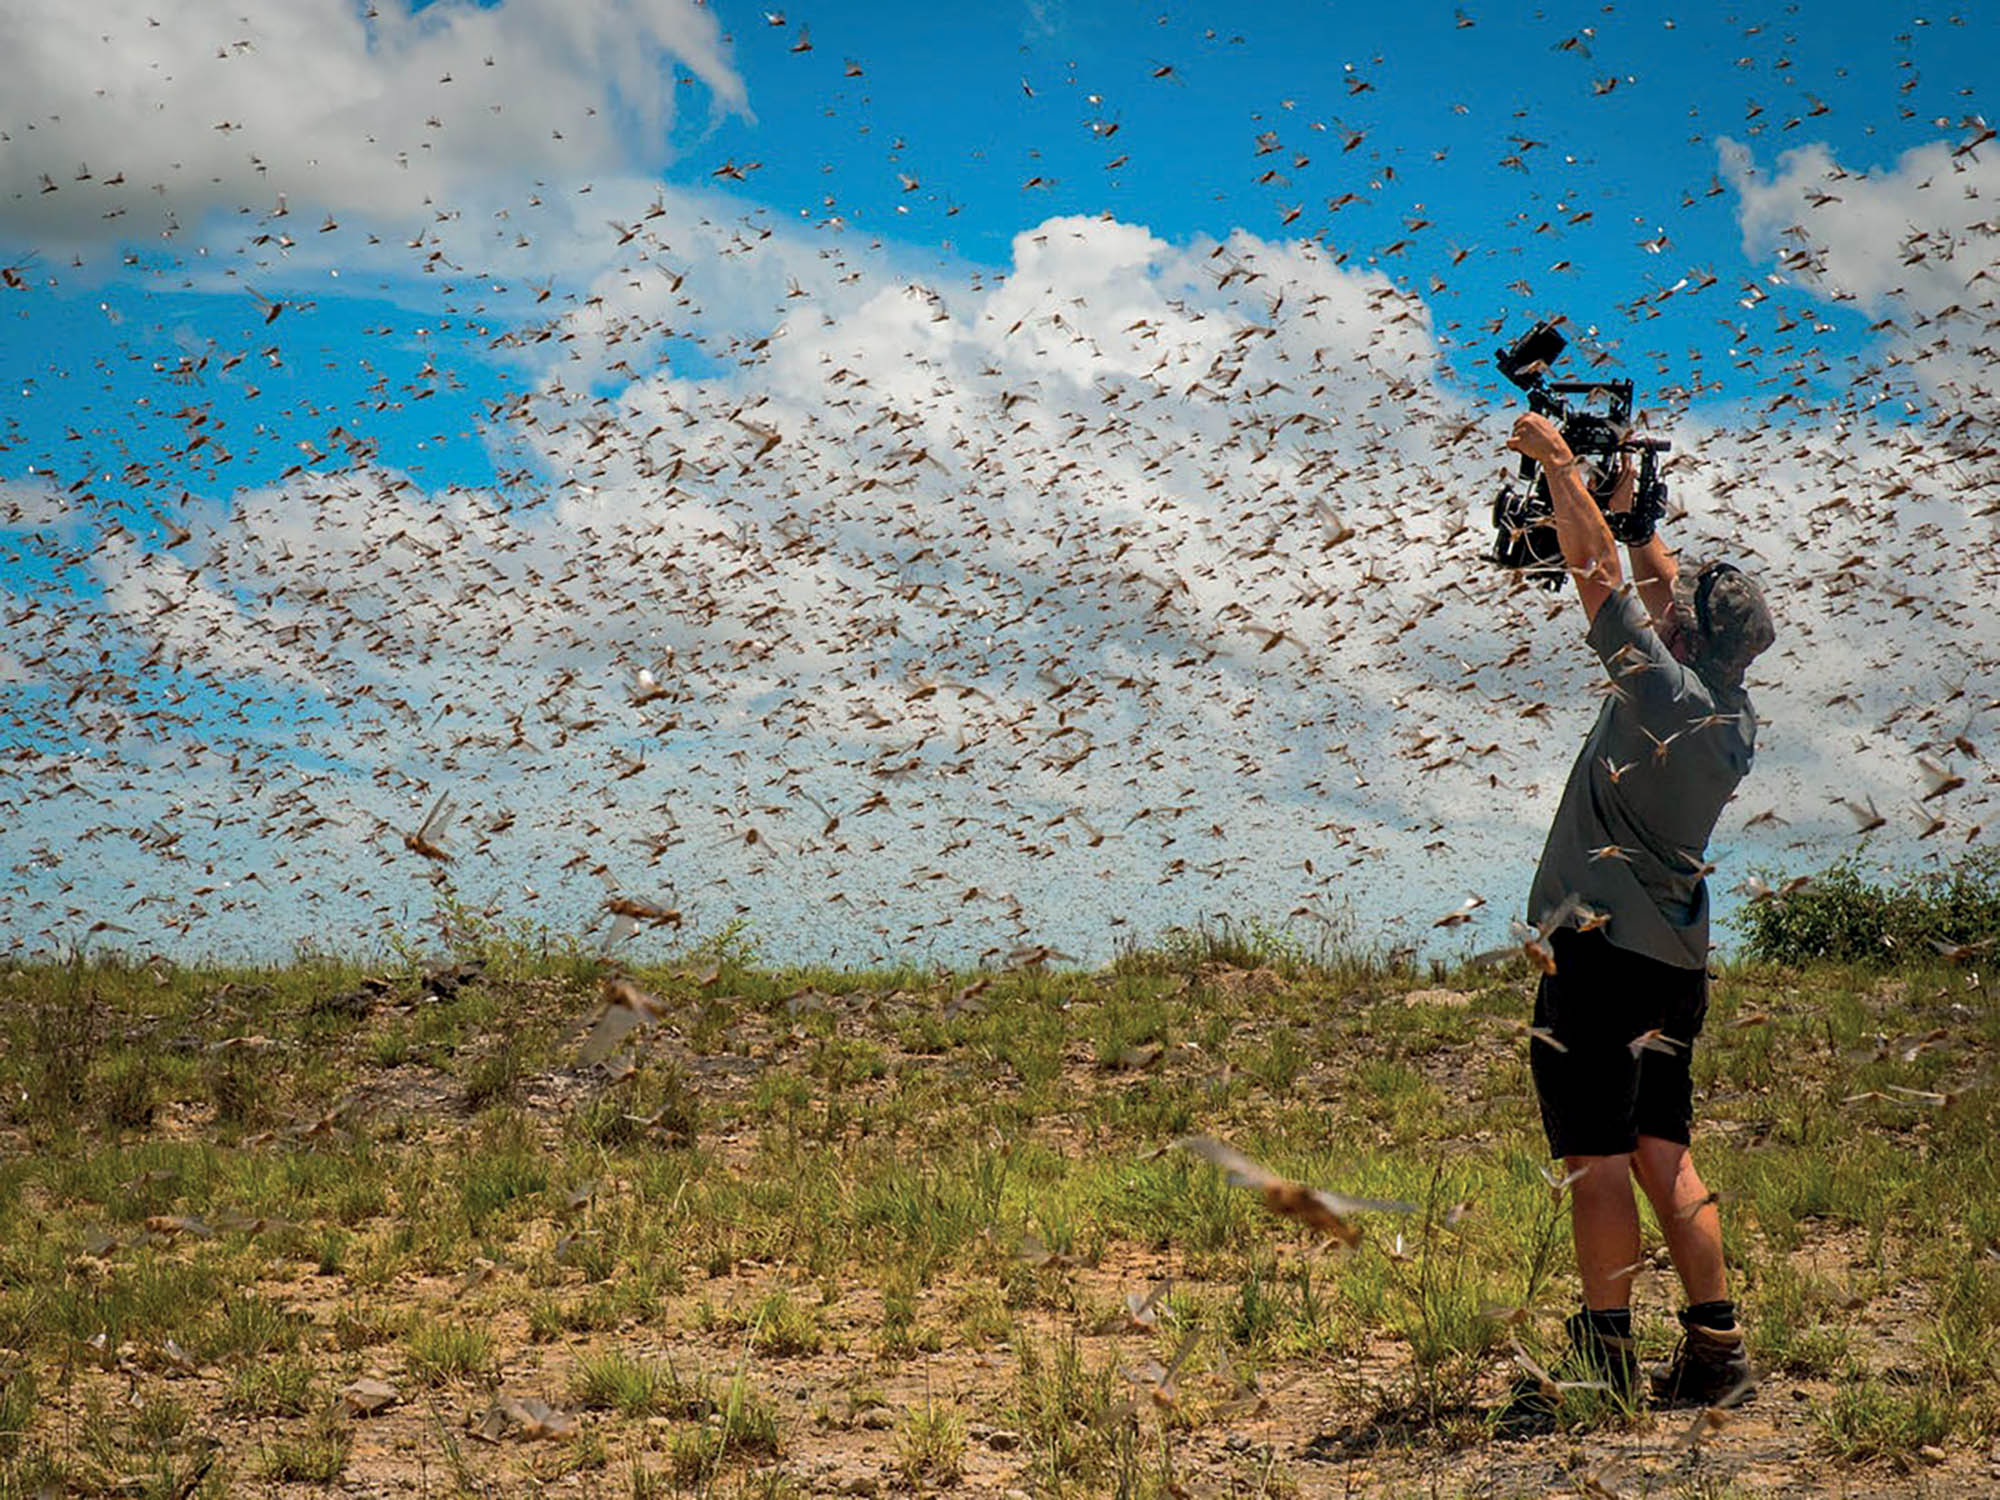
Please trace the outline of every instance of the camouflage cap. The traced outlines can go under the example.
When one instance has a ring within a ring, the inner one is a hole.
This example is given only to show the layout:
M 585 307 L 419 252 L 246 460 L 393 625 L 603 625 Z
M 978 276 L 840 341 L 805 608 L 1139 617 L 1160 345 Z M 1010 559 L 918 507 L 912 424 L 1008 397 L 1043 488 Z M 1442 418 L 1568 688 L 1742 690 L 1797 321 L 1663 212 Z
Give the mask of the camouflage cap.
M 1731 684 L 1739 683 L 1749 664 L 1775 641 L 1775 624 L 1761 588 L 1751 576 L 1727 562 L 1714 561 L 1678 576 L 1675 587 L 1676 603 L 1682 606 L 1700 644 L 1693 658 L 1697 670 Z

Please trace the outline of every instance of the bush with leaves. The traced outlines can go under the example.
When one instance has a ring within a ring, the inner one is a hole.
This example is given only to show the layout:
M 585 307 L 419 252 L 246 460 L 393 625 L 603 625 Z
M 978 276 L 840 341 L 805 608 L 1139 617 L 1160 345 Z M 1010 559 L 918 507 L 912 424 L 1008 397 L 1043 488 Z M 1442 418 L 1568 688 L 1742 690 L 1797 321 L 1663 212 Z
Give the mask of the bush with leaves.
M 1843 860 L 1789 895 L 1752 901 L 1736 911 L 1733 924 L 1745 934 L 1748 958 L 1793 964 L 1819 960 L 1891 964 L 1935 959 L 1940 948 L 1993 941 L 2000 936 L 2000 846 L 1988 846 L 1970 852 L 1948 868 L 1904 877 L 1891 884 L 1878 884 L 1865 877 L 1853 856 Z M 1772 885 L 1782 884 L 1782 876 L 1766 875 Z

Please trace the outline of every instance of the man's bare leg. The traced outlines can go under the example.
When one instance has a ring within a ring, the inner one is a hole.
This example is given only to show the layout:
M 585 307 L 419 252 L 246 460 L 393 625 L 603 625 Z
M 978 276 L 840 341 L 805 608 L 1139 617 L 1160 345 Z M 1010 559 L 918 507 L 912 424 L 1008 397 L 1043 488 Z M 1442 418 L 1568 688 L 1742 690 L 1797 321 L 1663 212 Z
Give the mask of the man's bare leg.
M 1584 1172 L 1570 1187 L 1573 1239 L 1585 1306 L 1593 1311 L 1628 1307 L 1633 1267 L 1640 1257 L 1640 1223 L 1631 1181 L 1635 1158 L 1629 1154 L 1607 1156 L 1574 1156 L 1563 1158 L 1568 1172 Z
M 1653 1207 L 1690 1306 L 1726 1299 L 1726 1274 L 1719 1215 L 1685 1145 L 1642 1135 L 1630 1162 Z

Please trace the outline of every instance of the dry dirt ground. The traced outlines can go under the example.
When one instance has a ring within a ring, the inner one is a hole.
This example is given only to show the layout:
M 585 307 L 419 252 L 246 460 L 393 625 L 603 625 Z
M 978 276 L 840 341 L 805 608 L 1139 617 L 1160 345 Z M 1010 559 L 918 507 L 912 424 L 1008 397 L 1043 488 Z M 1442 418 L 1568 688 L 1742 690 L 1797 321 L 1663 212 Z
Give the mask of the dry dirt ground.
M 1957 1443 L 1893 1462 L 1839 1463 L 1817 1442 L 1812 1413 L 1836 1395 L 1834 1379 L 1767 1375 L 1754 1402 L 1715 1426 L 1697 1414 L 1640 1412 L 1521 1442 L 1495 1439 L 1470 1411 L 1432 1432 L 1410 1426 L 1410 1350 L 1386 1337 L 1345 1358 L 1293 1359 L 1266 1367 L 1252 1392 L 1207 1353 L 1165 1384 L 1146 1363 L 1172 1342 L 1115 1313 L 1132 1290 L 1171 1276 L 1179 1292 L 1227 1299 L 1237 1283 L 1203 1283 L 1174 1251 L 1114 1241 L 1085 1262 L 1032 1267 L 1040 1295 L 1010 1306 L 1011 1333 L 978 1335 L 962 1327 L 969 1292 L 1019 1285 L 1022 1251 L 1011 1240 L 916 1293 L 915 1327 L 935 1330 L 934 1347 L 884 1356 L 882 1290 L 864 1281 L 833 1295 L 799 1266 L 739 1259 L 609 1329 L 534 1337 L 519 1265 L 564 1231 L 551 1220 L 531 1223 L 484 1279 L 401 1273 L 373 1302 L 473 1320 L 490 1333 L 498 1365 L 482 1379 L 427 1384 L 412 1377 L 399 1342 L 344 1347 L 332 1330 L 356 1300 L 349 1286 L 296 1257 L 272 1256 L 255 1288 L 306 1326 L 305 1353 L 325 1360 L 331 1391 L 374 1378 L 395 1391 L 378 1410 L 343 1404 L 332 1420 L 350 1439 L 338 1476 L 321 1483 L 272 1478 L 266 1456 L 313 1416 L 241 1415 L 231 1409 L 232 1370 L 164 1360 L 152 1349 L 108 1351 L 42 1383 L 41 1437 L 80 1431 L 89 1414 L 175 1400 L 196 1414 L 188 1429 L 227 1458 L 228 1494 L 399 1497 L 461 1494 L 1040 1495 L 1052 1491 L 1020 1413 L 1023 1346 L 1045 1362 L 1073 1347 L 1085 1375 L 1106 1372 L 1122 1406 L 1093 1419 L 1128 1433 L 1133 1452 L 1070 1493 L 1194 1496 L 1479 1496 L 1892 1497 L 2000 1495 L 2000 1446 Z M 714 1392 L 746 1376 L 775 1418 L 776 1450 L 734 1459 L 707 1475 L 674 1469 L 689 1426 L 726 1420 L 700 1403 L 643 1416 L 577 1408 L 573 1379 L 581 1361 L 609 1350 L 671 1367 L 681 1389 Z M 667 1034 L 657 1042 L 725 1128 L 699 1141 L 724 1164 L 750 1162 L 758 1144 L 741 1108 L 765 1067 L 768 1037 L 722 1055 L 694 1053 Z M 365 1071 L 353 1095 L 356 1116 L 402 1119 L 411 1139 L 448 1140 L 465 1125 L 455 1071 L 407 1063 Z M 1855 1347 L 1887 1382 L 1924 1380 L 1911 1332 L 1928 1306 L 1924 1287 L 1891 1281 L 1850 1309 Z M 742 1315 L 777 1288 L 811 1306 L 822 1337 L 817 1353 L 752 1352 Z M 520 1110 L 551 1137 L 603 1082 L 582 1069 L 557 1064 L 522 1081 Z M 1828 1280 L 1864 1282 L 1870 1252 L 1854 1231 L 1807 1226 L 1796 1256 Z M 955 1415 L 958 1473 L 911 1474 L 912 1427 L 926 1411 Z M 1483 1041 L 1425 1056 L 1423 1070 L 1451 1088 L 1492 1049 Z M 1064 1061 L 1068 1084 L 1083 1092 L 1122 1087 L 1121 1076 L 1079 1047 Z M 1666 1275 L 1643 1278 L 1639 1304 L 1657 1352 L 1674 1298 Z M 1343 1275 L 1342 1255 L 1300 1240 L 1280 1250 L 1281 1269 L 1308 1260 L 1327 1281 Z M 546 1401 L 556 1435 L 490 1415 L 506 1397 Z M 1087 1130 L 1053 1118 L 1037 1134 L 1067 1159 L 1092 1149 Z M 199 1137 L 211 1124 L 200 1106 L 163 1111 L 158 1135 Z M 1495 1402 L 1516 1372 L 1502 1351 L 1482 1378 L 1481 1399 Z M 79 1249 L 69 1260 L 75 1277 L 115 1274 L 114 1262 Z M 1408 1002 L 1450 1008 L 1464 997 L 1437 989 Z M 154 1493 L 138 1473 L 109 1492 Z M 609 1202 L 625 1187 L 614 1175 L 595 1188 Z M 890 1068 L 923 1064 L 889 1046 Z M 1309 1096 L 1319 1076 L 1314 1064 L 1297 1085 Z

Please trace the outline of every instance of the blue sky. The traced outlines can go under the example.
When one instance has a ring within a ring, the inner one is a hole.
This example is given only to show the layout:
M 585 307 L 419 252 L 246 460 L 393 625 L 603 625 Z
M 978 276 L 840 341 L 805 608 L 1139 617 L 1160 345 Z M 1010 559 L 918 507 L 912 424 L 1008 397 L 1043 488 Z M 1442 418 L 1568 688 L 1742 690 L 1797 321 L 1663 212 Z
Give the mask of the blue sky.
M 1264 7 L 1235 28 L 1159 8 L 633 5 L 182 5 L 44 3 L 0 18 L 25 80 L 0 115 L 0 322 L 13 389 L 0 456 L 0 676 L 17 779 L 0 833 L 11 945 L 282 955 L 302 941 L 362 953 L 426 930 L 442 892 L 497 917 L 589 933 L 613 890 L 680 907 L 704 931 L 741 916 L 778 957 L 991 959 L 1038 940 L 1090 958 L 1164 925 L 1233 914 L 1436 950 L 1503 939 L 1594 698 L 1573 604 L 1512 587 L 1482 560 L 1511 391 L 1495 385 L 1491 351 L 1541 317 L 1568 318 L 1574 366 L 1626 375 L 1675 450 L 1676 539 L 1762 567 L 1789 628 L 1757 696 L 1768 722 L 1758 770 L 1716 833 L 1725 882 L 1844 858 L 1911 871 L 1989 837 L 1993 695 L 1995 148 L 1982 119 L 1980 62 L 2000 54 L 1995 15 L 1880 11 Z M 459 810 L 446 865 L 404 843 L 440 792 Z M 1471 892 L 1489 904 L 1468 928 L 1429 927 Z

